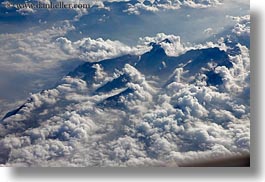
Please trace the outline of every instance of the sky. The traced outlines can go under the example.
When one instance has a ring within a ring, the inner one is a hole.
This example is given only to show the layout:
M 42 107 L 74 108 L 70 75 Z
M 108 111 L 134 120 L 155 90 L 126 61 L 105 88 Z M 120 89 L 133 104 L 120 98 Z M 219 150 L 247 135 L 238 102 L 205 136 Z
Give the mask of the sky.
M 250 77 L 249 42 L 250 28 L 249 1 L 232 0 L 162 1 L 149 2 L 105 1 L 106 2 L 81 0 L 82 3 L 90 2 L 91 8 L 87 10 L 82 9 L 68 10 L 22 9 L 6 8 L 5 3 L 1 3 L 0 28 L 0 117 L 22 105 L 18 113 L 1 121 L 0 130 L 0 143 L 7 151 L 11 150 L 7 165 L 22 166 L 33 165 L 40 166 L 119 166 L 164 165 L 166 160 L 178 163 L 217 156 L 228 156 L 248 153 L 250 145 L 249 131 L 250 127 L 249 85 Z M 127 60 L 127 54 L 131 55 L 127 64 L 122 65 L 116 64 L 115 60 Z M 117 108 L 108 108 L 108 104 L 116 103 L 119 97 L 121 105 Z M 180 60 L 178 65 L 172 65 L 173 71 L 169 65 L 172 59 Z M 89 72 L 95 69 L 95 75 L 91 79 Z M 216 75 L 215 79 L 209 81 L 209 75 Z M 119 88 L 111 89 L 118 82 Z M 9 2 L 18 3 L 24 2 L 18 0 Z M 156 66 L 159 71 L 159 75 L 149 75 L 157 73 Z M 84 72 L 87 68 L 85 62 L 91 70 Z M 202 55 L 201 59 L 196 57 L 197 54 Z M 110 66 L 112 59 L 114 66 Z M 49 2 L 44 0 L 38 0 L 42 2 Z M 106 59 L 111 59 L 102 63 Z

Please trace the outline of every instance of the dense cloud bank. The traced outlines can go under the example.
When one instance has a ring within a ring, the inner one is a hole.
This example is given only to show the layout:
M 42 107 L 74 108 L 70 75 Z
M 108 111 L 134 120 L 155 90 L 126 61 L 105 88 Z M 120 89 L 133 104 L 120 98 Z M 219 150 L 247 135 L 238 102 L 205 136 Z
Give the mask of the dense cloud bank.
M 6 166 L 155 166 L 178 165 L 191 161 L 248 154 L 250 150 L 250 64 L 248 44 L 244 41 L 237 41 L 249 39 L 249 16 L 244 17 L 234 17 L 236 24 L 227 36 L 222 38 L 216 43 L 210 42 L 200 45 L 186 46 L 180 42 L 179 36 L 159 34 L 155 37 L 140 38 L 139 46 L 131 47 L 116 41 L 86 38 L 76 41 L 71 41 L 64 37 L 56 38 L 56 44 L 68 55 L 80 55 L 86 57 L 88 62 L 81 65 L 66 76 L 53 88 L 31 95 L 21 107 L 7 114 L 0 124 L 0 162 Z

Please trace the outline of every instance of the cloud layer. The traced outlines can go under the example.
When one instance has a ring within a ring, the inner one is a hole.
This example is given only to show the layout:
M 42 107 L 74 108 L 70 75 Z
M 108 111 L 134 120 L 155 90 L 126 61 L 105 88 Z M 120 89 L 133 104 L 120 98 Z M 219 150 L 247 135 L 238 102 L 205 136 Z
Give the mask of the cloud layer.
M 55 87 L 30 96 L 27 102 L 15 112 L 0 122 L 0 146 L 4 153 L 0 155 L 0 161 L 5 161 L 5 166 L 157 166 L 178 165 L 191 161 L 247 154 L 250 150 L 250 106 L 249 102 L 250 80 L 250 69 L 249 50 L 247 46 L 236 42 L 232 43 L 227 41 L 234 34 L 238 36 L 249 34 L 244 24 L 248 24 L 249 19 L 245 16 L 240 24 L 235 26 L 230 35 L 221 39 L 216 43 L 209 43 L 202 45 L 186 46 L 181 43 L 179 36 L 160 34 L 154 37 L 147 37 L 139 39 L 139 46 L 133 47 L 127 46 L 117 41 L 86 38 L 76 41 L 71 41 L 64 37 L 57 38 L 56 43 L 67 55 L 80 54 L 91 61 L 82 65 L 60 81 Z M 163 74 L 168 75 L 167 79 L 161 80 L 160 76 L 148 71 L 150 67 L 143 68 L 138 65 L 145 61 L 158 69 L 161 74 L 170 65 L 168 60 L 175 60 L 172 64 L 173 72 Z M 193 63 L 198 59 L 197 53 L 207 62 L 193 67 Z M 103 61 L 99 59 L 112 58 Z M 130 56 L 126 54 L 137 54 Z M 219 61 L 219 57 L 224 58 Z

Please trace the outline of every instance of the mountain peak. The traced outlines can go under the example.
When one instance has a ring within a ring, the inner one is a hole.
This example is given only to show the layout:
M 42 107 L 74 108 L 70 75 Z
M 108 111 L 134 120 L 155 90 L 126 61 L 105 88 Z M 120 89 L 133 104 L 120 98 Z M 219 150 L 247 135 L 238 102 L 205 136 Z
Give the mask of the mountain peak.
M 173 42 L 167 38 L 163 40 L 159 43 L 163 43 L 162 42 L 171 44 Z
M 153 54 L 151 55 L 155 54 L 158 54 L 164 56 L 166 56 L 166 53 L 162 46 L 161 47 L 160 43 L 156 43 L 152 42 L 148 44 L 150 45 L 148 46 L 152 46 L 152 49 L 148 52 L 146 53 L 149 54 Z
M 159 46 L 161 46 L 161 43 L 167 43 L 171 44 L 173 42 L 167 38 L 157 43 L 155 42 L 151 42 L 147 45 L 154 47 Z
M 167 57 L 167 55 L 165 51 L 161 46 L 162 45 L 153 42 L 148 45 L 152 46 L 152 49 L 148 52 L 142 55 L 140 61 L 136 64 L 136 68 L 141 72 L 145 74 L 153 74 L 154 71 L 156 71 L 157 67 L 160 65 L 163 60 L 163 59 Z

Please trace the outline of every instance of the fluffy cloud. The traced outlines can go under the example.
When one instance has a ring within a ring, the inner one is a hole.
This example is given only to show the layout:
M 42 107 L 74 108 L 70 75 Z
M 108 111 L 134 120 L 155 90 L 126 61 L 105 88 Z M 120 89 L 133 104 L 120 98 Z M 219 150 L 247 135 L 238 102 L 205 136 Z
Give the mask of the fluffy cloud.
M 122 11 L 127 13 L 129 14 L 133 14 L 140 15 L 142 10 L 146 11 L 155 12 L 159 11 L 159 9 L 157 7 L 153 6 L 148 6 L 142 3 L 137 3 L 134 5 L 130 4 L 128 5 L 128 9 Z
M 247 16 L 235 17 L 231 17 L 233 20 L 237 22 L 232 31 L 234 33 L 238 36 L 242 37 L 247 36 L 251 35 L 250 34 L 250 15 L 245 15 Z
M 156 12 L 160 10 L 173 10 L 180 9 L 181 7 L 200 8 L 205 8 L 219 5 L 224 1 L 220 0 L 204 0 L 196 1 L 186 0 L 182 1 L 170 0 L 157 0 L 153 1 L 148 1 L 138 2 L 134 4 L 131 4 L 129 1 L 128 7 L 129 8 L 123 11 L 126 12 L 129 14 L 134 14 L 138 15 L 145 11 L 148 12 Z
M 242 53 L 230 58 L 234 65 L 231 69 L 220 66 L 215 68 L 216 73 L 221 73 L 224 83 L 220 88 L 209 86 L 205 83 L 197 84 L 200 76 L 191 82 L 187 80 L 184 68 L 177 68 L 174 78 L 162 89 L 155 86 L 155 82 L 144 76 L 131 65 L 127 64 L 120 71 L 120 76 L 125 74 L 130 77 L 129 82 L 124 86 L 134 91 L 127 93 L 122 90 L 115 90 L 111 93 L 104 93 L 97 95 L 89 88 L 84 80 L 67 76 L 54 88 L 31 96 L 29 100 L 17 114 L 4 120 L 1 127 L 2 138 L 0 142 L 3 149 L 12 151 L 9 155 L 6 166 L 151 166 L 177 165 L 196 160 L 213 159 L 217 157 L 225 157 L 248 153 L 250 145 L 250 124 L 249 120 L 250 107 L 247 101 L 249 94 L 245 89 L 249 89 L 249 53 L 246 47 L 238 45 Z M 122 102 L 126 105 L 127 109 L 116 107 L 98 107 L 98 103 L 110 98 L 117 98 L 112 95 L 118 95 Z M 103 71 L 99 61 L 94 67 L 97 71 L 96 77 L 104 80 L 100 75 Z M 105 85 L 104 81 L 98 85 Z M 12 132 L 17 131 L 15 136 Z
M 142 44 L 147 45 L 151 43 L 149 42 L 159 43 L 161 46 L 169 56 L 177 56 L 191 49 L 190 47 L 184 45 L 181 41 L 179 36 L 171 35 L 167 35 L 163 33 L 158 33 L 156 36 L 152 37 L 144 37 L 139 39 L 139 43 Z
M 103 38 L 93 39 L 89 38 L 84 38 L 75 42 L 72 42 L 66 38 L 62 37 L 56 39 L 56 41 L 61 49 L 67 54 L 71 55 L 75 55 L 75 56 L 87 61 L 91 62 L 95 62 L 103 59 L 112 58 L 123 55 L 130 54 L 140 54 L 149 49 L 151 48 L 141 46 L 137 47 L 131 47 L 124 44 L 118 41 L 113 41 L 108 39 L 106 40 L 101 39 Z

